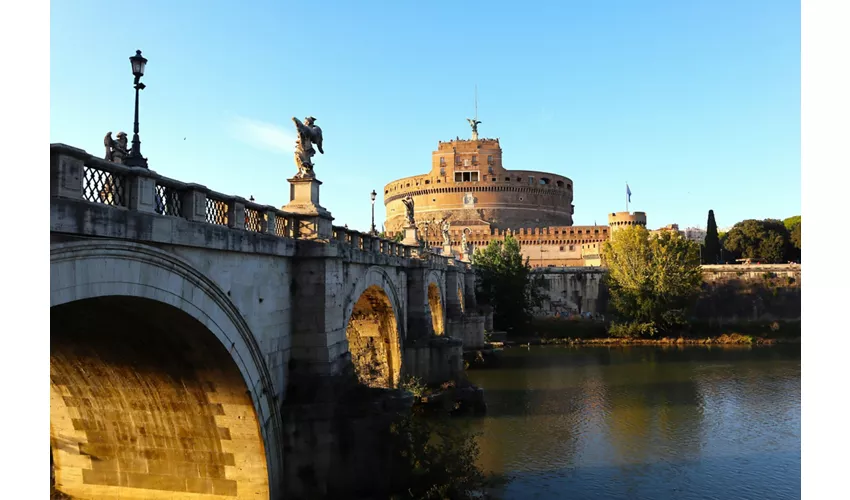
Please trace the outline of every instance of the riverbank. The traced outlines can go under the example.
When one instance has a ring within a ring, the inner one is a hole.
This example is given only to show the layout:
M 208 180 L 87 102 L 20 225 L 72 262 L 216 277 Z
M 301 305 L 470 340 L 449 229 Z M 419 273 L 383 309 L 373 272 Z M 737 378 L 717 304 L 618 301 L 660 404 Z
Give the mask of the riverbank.
M 686 337 L 665 337 L 649 339 L 639 338 L 622 338 L 614 337 L 592 338 L 572 338 L 568 337 L 560 338 L 518 337 L 502 342 L 496 342 L 490 343 L 496 347 L 526 345 L 677 345 L 761 345 L 784 344 L 800 344 L 800 337 L 790 338 L 770 338 L 748 335 L 743 335 L 734 333 L 711 337 L 700 338 Z
M 535 319 L 529 329 L 532 333 L 525 335 L 513 335 L 500 342 L 491 343 L 495 346 L 564 344 L 573 345 L 663 345 L 678 344 L 721 345 L 763 345 L 800 343 L 801 335 L 801 321 L 746 322 L 724 325 L 701 323 L 694 323 L 679 332 L 654 338 L 616 337 L 609 335 L 607 324 L 598 321 L 570 320 L 551 318 Z

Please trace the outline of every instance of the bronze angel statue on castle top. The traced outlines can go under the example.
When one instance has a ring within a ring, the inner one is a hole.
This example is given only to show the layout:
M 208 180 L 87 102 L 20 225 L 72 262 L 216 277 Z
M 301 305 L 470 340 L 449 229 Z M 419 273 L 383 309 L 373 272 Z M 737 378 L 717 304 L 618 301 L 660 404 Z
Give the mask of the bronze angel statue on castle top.
M 311 159 L 315 154 L 313 147 L 314 142 L 320 154 L 324 154 L 322 146 L 323 139 L 321 127 L 314 125 L 316 118 L 311 116 L 304 119 L 303 123 L 294 117 L 292 119 L 296 126 L 298 137 L 296 141 L 295 161 L 298 168 L 298 172 L 295 177 L 299 178 L 310 177 L 315 177 L 313 170 L 313 164 Z

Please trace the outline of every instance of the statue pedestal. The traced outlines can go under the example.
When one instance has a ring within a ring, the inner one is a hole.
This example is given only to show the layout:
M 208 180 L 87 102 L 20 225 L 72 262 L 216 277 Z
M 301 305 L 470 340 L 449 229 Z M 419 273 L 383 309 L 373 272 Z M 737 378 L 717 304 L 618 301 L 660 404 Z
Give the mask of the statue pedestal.
M 415 226 L 407 226 L 403 228 L 404 230 L 404 236 L 402 240 L 402 244 L 406 245 L 415 246 L 419 247 L 418 231 Z
M 332 224 L 333 218 L 330 212 L 319 204 L 319 186 L 323 183 L 315 178 L 302 178 L 294 177 L 287 180 L 290 184 L 290 202 L 281 210 L 298 215 L 296 238 L 322 240 L 329 241 L 332 237 Z
M 453 257 L 453 254 L 451 245 L 443 245 L 442 251 L 442 255 L 448 257 Z

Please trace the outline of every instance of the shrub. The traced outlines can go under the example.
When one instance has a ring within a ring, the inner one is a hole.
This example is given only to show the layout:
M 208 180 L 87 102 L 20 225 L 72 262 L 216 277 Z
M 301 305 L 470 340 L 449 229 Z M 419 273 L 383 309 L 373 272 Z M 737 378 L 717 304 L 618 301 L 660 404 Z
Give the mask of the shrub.
M 397 486 L 391 499 L 461 499 L 483 498 L 484 489 L 495 484 L 494 478 L 486 476 L 477 466 L 479 451 L 474 435 L 447 417 L 428 418 L 415 412 L 409 416 L 401 419 L 392 426 L 390 433 L 394 451 L 393 476 Z
M 612 323 L 609 329 L 609 335 L 613 337 L 626 338 L 654 337 L 659 332 L 653 323 L 645 323 L 631 322 L 629 323 Z

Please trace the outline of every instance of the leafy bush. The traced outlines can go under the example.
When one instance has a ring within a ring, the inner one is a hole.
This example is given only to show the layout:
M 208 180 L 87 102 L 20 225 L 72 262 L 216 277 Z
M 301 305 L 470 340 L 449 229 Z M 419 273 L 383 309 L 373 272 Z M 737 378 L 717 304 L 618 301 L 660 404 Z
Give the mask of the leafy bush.
M 646 323 L 632 322 L 630 323 L 612 323 L 608 332 L 611 337 L 626 338 L 637 338 L 654 337 L 659 331 L 653 323 Z
M 437 418 L 427 418 L 415 412 L 409 416 L 401 419 L 392 426 L 390 433 L 394 448 L 393 477 L 397 484 L 396 493 L 391 499 L 459 499 L 486 498 L 483 494 L 485 489 L 496 484 L 494 478 L 486 476 L 477 466 L 479 451 L 474 435 L 447 417 Z
M 417 399 L 421 399 L 426 394 L 428 389 L 426 385 L 418 378 L 413 376 L 409 376 L 402 381 L 399 387 L 400 389 L 405 390 L 409 392 Z

